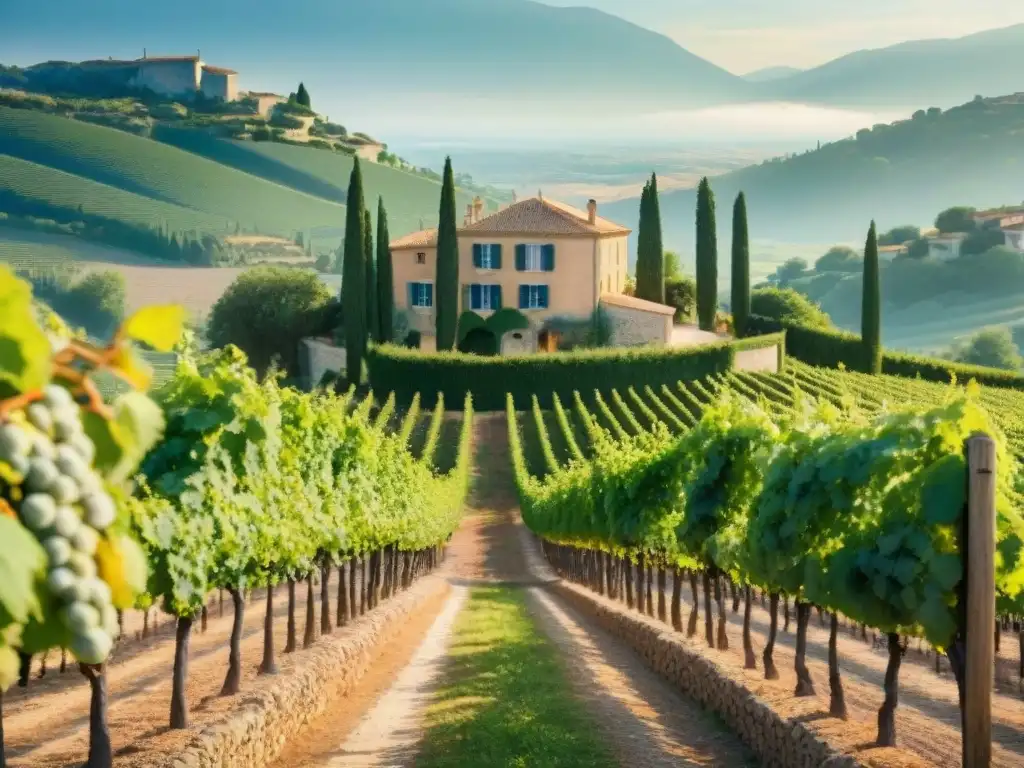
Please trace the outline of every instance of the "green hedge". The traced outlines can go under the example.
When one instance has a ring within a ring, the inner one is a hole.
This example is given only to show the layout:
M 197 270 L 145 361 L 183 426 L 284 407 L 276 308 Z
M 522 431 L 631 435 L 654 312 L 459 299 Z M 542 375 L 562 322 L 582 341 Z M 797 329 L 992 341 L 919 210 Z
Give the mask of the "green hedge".
M 752 315 L 749 322 L 750 333 L 775 333 L 781 330 L 786 332 L 786 353 L 808 364 L 823 367 L 837 368 L 841 364 L 851 370 L 864 370 L 864 351 L 860 336 L 849 332 L 832 329 L 809 328 L 790 324 L 784 324 L 773 318 Z M 961 383 L 973 378 L 980 384 L 1003 388 L 1024 389 L 1024 376 L 1010 371 L 980 366 L 969 365 L 936 358 L 893 351 L 883 351 L 881 373 L 948 383 L 954 374 Z
M 679 348 L 649 347 L 584 350 L 570 352 L 500 357 L 483 357 L 452 352 L 434 353 L 386 345 L 375 347 L 368 353 L 368 367 L 371 386 L 377 392 L 394 392 L 398 406 L 406 406 L 419 393 L 421 407 L 432 407 L 441 393 L 446 403 L 462 403 L 467 393 L 471 394 L 477 411 L 499 411 L 505 408 L 507 392 L 519 402 L 527 402 L 535 394 L 543 408 L 552 408 L 554 393 L 565 403 L 576 389 L 583 393 L 649 385 L 653 387 L 704 377 L 732 369 L 736 351 L 784 344 L 784 334 L 778 334 L 700 346 Z

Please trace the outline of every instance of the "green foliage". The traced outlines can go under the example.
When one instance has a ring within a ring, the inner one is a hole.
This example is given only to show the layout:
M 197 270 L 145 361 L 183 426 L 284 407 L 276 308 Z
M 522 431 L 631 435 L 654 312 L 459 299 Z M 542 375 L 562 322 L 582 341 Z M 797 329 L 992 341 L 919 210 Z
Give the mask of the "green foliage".
M 878 242 L 880 246 L 884 246 L 901 245 L 907 242 L 918 240 L 921 234 L 920 228 L 913 225 L 901 225 L 893 228 L 878 236 Z
M 731 309 L 736 336 L 741 337 L 747 335 L 747 323 L 751 310 L 750 283 L 750 261 L 748 228 L 745 196 L 741 191 L 735 200 L 733 211 L 732 250 Z
M 260 377 L 276 362 L 290 376 L 298 376 L 298 352 L 300 339 L 330 330 L 323 327 L 331 294 L 315 272 L 309 270 L 271 266 L 259 266 L 241 273 L 212 307 L 207 328 L 207 339 L 212 347 L 222 347 L 232 344 L 243 350 Z
M 376 258 L 377 284 L 376 289 L 379 320 L 379 327 L 376 340 L 380 342 L 390 342 L 394 340 L 394 314 L 393 267 L 392 256 L 389 245 L 390 241 L 388 227 L 387 216 L 382 197 L 378 197 L 377 237 L 377 253 Z
M 703 330 L 713 332 L 717 307 L 717 235 L 715 219 L 715 204 L 714 197 L 708 178 L 704 177 L 701 181 L 698 190 L 696 220 L 696 263 L 697 307 L 698 325 Z
M 677 278 L 666 278 L 665 285 L 665 296 L 664 303 L 675 308 L 674 323 L 680 323 L 692 321 L 696 307 L 696 282 L 692 277 L 682 276 Z
M 971 215 L 976 212 L 976 208 L 964 206 L 957 206 L 945 210 L 937 215 L 934 225 L 941 233 L 970 233 L 977 227 Z
M 450 157 L 446 158 L 441 195 L 437 244 L 437 270 L 435 284 L 435 307 L 434 305 L 437 351 L 445 351 L 453 349 L 456 341 L 459 279 L 458 250 L 456 223 L 455 188 L 451 161 Z
M 301 81 L 296 92 L 296 96 L 295 100 L 298 104 L 307 108 L 311 108 L 311 102 L 309 94 L 304 84 Z
M 964 364 L 1017 371 L 1024 365 L 1024 361 L 1009 329 L 1005 327 L 983 329 L 965 342 L 954 347 L 952 351 L 952 359 Z
M 367 208 L 364 212 L 364 228 L 365 276 L 366 282 L 365 291 L 367 340 L 377 341 L 380 336 L 380 324 L 378 282 L 376 270 L 376 254 L 374 249 L 372 220 L 370 212 Z
M 867 237 L 864 258 L 862 310 L 861 317 L 861 336 L 865 346 L 864 358 L 867 372 L 880 372 L 882 352 L 881 343 L 881 295 L 879 269 L 879 258 L 875 224 L 872 220 Z
M 830 320 L 827 314 L 801 294 L 790 288 L 760 288 L 751 293 L 751 313 L 763 317 L 772 318 L 786 325 L 799 325 L 812 328 L 829 328 Z
M 388 346 L 377 347 L 369 354 L 368 363 L 371 385 L 375 391 L 394 391 L 398 405 L 406 405 L 418 393 L 424 406 L 432 406 L 440 393 L 448 404 L 459 403 L 471 392 L 476 408 L 486 411 L 502 410 L 508 392 L 524 402 L 536 393 L 543 407 L 550 408 L 554 393 L 566 401 L 583 381 L 590 382 L 602 391 L 633 386 L 671 384 L 724 372 L 732 368 L 736 349 L 783 344 L 782 336 L 765 336 L 754 339 L 683 348 L 661 348 L 645 347 L 598 349 L 535 355 L 500 357 L 481 357 L 456 353 L 434 353 Z
M 353 164 L 348 190 L 345 237 L 343 249 L 342 286 L 342 303 L 344 318 L 346 361 L 346 374 L 350 383 L 358 386 L 361 378 L 362 364 L 367 342 L 366 315 L 366 284 L 365 269 L 366 263 L 364 202 L 360 164 L 357 157 Z
M 815 262 L 814 268 L 818 273 L 831 272 L 853 273 L 862 271 L 864 264 L 863 256 L 847 246 L 834 246 Z
M 803 258 L 794 257 L 787 260 L 775 270 L 772 274 L 768 276 L 767 281 L 782 288 L 786 287 L 788 283 L 803 276 L 808 271 L 808 264 Z
M 666 281 L 681 279 L 683 275 L 681 263 L 681 259 L 678 253 L 674 251 L 666 250 L 663 254 L 664 276 Z

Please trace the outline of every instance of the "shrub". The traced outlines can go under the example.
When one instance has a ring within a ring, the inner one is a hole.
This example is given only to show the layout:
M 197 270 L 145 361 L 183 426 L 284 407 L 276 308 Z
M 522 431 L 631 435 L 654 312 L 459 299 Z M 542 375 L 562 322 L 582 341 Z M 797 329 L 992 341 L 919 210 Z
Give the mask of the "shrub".
M 982 329 L 966 342 L 954 347 L 952 351 L 952 359 L 960 363 L 1009 370 L 1020 370 L 1023 361 L 1008 327 Z
M 790 288 L 760 288 L 751 293 L 751 314 L 773 318 L 787 324 L 818 328 L 828 328 L 831 323 L 829 316 L 805 296 Z
M 409 330 L 404 339 L 404 347 L 411 349 L 419 349 L 421 342 L 421 335 L 420 331 L 413 329 L 414 330 Z
M 177 120 L 184 119 L 188 114 L 188 109 L 181 104 L 172 102 L 155 105 L 150 108 L 150 113 L 155 119 L 170 120 Z
M 316 273 L 309 270 L 270 266 L 252 268 L 241 274 L 213 306 L 208 326 L 208 340 L 215 348 L 233 344 L 244 351 L 255 370 L 262 376 L 276 359 L 290 376 L 298 375 L 298 350 L 300 339 L 328 330 L 323 327 L 334 323 L 326 318 L 330 313 L 330 293 Z
M 863 268 L 863 258 L 861 254 L 848 246 L 835 246 L 815 262 L 815 270 L 820 273 L 833 272 L 840 272 L 845 273 L 860 272 Z
M 503 410 L 507 392 L 525 400 L 536 394 L 543 408 L 552 408 L 552 395 L 556 393 L 563 402 L 577 390 L 589 393 L 594 388 L 604 391 L 647 385 L 654 387 L 725 372 L 733 368 L 735 350 L 784 344 L 783 335 L 693 347 L 654 348 L 650 347 L 604 349 L 502 357 L 481 357 L 453 352 L 438 353 L 404 349 L 388 345 L 372 348 L 367 359 L 371 386 L 376 391 L 394 391 L 398 404 L 407 405 L 418 392 L 422 406 L 430 408 L 441 394 L 446 403 L 462 403 L 467 392 L 472 393 L 476 410 Z
M 268 121 L 271 126 L 286 129 L 300 129 L 305 125 L 305 121 L 299 118 L 276 109 Z
M 673 307 L 676 311 L 673 319 L 676 324 L 693 320 L 696 303 L 696 284 L 694 279 L 686 276 L 678 276 L 672 278 L 666 277 L 665 284 L 665 304 Z

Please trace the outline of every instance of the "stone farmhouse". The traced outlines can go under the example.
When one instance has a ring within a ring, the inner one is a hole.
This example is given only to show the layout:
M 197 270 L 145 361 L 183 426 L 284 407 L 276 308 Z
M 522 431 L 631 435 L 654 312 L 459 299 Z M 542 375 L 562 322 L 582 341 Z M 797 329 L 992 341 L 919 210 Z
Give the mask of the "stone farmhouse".
M 109 72 L 126 78 L 127 84 L 134 87 L 147 88 L 157 93 L 177 98 L 190 99 L 201 93 L 205 97 L 227 101 L 234 101 L 239 97 L 238 73 L 233 70 L 207 64 L 202 59 L 199 52 L 193 56 L 171 56 L 149 57 L 145 51 L 142 58 L 133 60 L 116 60 L 112 59 L 85 61 L 77 65 L 84 69 Z
M 597 216 L 597 202 L 590 200 L 586 211 L 539 196 L 516 202 L 491 215 L 482 217 L 483 203 L 479 198 L 467 209 L 462 228 L 458 229 L 459 275 L 461 283 L 459 311 L 471 310 L 485 319 L 504 308 L 513 308 L 525 317 L 527 327 L 504 332 L 494 345 L 503 353 L 553 350 L 557 345 L 548 340 L 547 326 L 553 318 L 588 319 L 599 306 L 610 319 L 613 345 L 670 344 L 674 309 L 668 306 L 623 295 L 627 273 L 629 229 Z M 391 241 L 393 263 L 395 307 L 409 317 L 409 327 L 421 332 L 423 347 L 433 347 L 437 229 L 426 229 Z

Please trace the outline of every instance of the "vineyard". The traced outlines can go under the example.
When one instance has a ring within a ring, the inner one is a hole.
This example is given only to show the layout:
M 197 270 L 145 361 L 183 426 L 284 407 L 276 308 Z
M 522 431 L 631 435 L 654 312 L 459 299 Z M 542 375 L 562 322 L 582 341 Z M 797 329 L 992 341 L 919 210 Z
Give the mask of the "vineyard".
M 963 634 L 958 612 L 962 566 L 957 532 L 965 502 L 965 440 L 976 431 L 997 436 L 997 657 L 993 765 L 1015 765 L 1024 719 L 1016 693 L 1021 680 L 1021 543 L 1024 538 L 1016 465 L 1022 449 L 1022 393 L 809 367 L 791 360 L 781 374 L 733 372 L 655 389 L 576 393 L 570 403 L 555 399 L 551 411 L 509 399 L 510 442 L 524 522 L 543 539 L 548 559 L 563 576 L 666 622 L 763 679 L 785 681 L 797 698 L 821 696 L 829 714 L 863 724 L 848 731 L 883 747 L 900 743 L 939 765 L 959 750 L 958 685 L 963 686 Z M 916 681 L 900 692 L 900 667 Z M 794 671 L 781 673 L 780 652 Z M 791 646 L 786 642 L 792 617 L 795 632 Z M 1012 627 L 1011 643 L 998 641 Z M 896 716 L 897 702 L 911 709 Z M 931 686 L 918 675 L 936 676 Z
M 152 611 L 172 617 L 177 628 L 167 724 L 173 729 L 187 728 L 193 711 L 188 674 L 192 623 L 205 622 L 210 596 L 229 594 L 234 616 L 221 695 L 237 694 L 243 679 L 242 647 L 247 594 L 262 588 L 266 609 L 259 671 L 276 673 L 274 586 L 288 585 L 286 653 L 297 650 L 296 590 L 306 592 L 303 647 L 326 634 L 399 592 L 440 562 L 445 544 L 461 519 L 471 444 L 472 404 L 467 401 L 459 419 L 446 419 L 442 404 L 425 415 L 416 407 L 396 414 L 393 398 L 298 391 L 280 386 L 272 376 L 260 381 L 233 347 L 199 356 L 185 349 L 173 374 L 150 398 L 142 393 L 152 376 L 131 345 L 133 341 L 167 354 L 181 336 L 182 310 L 174 307 L 151 307 L 130 317 L 108 347 L 69 339 L 57 324 L 38 325 L 28 286 L 0 269 L 4 354 L 0 387 L 0 558 L 4 575 L 0 599 L 0 691 L 16 682 L 28 686 L 33 657 L 56 648 L 71 652 L 91 686 L 88 766 L 110 766 L 113 755 L 107 721 L 107 660 L 116 642 L 126 642 L 125 613 L 142 610 L 144 632 Z M 95 373 L 117 376 L 134 387 L 107 404 L 90 378 Z

